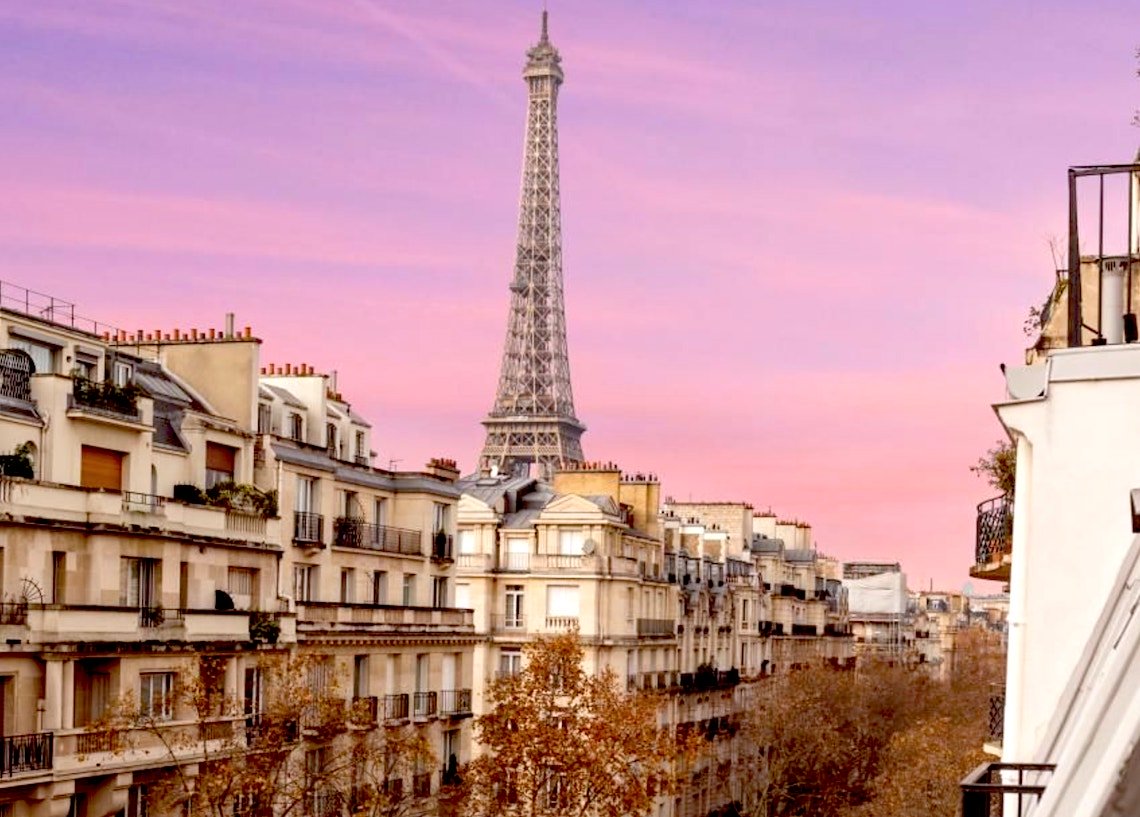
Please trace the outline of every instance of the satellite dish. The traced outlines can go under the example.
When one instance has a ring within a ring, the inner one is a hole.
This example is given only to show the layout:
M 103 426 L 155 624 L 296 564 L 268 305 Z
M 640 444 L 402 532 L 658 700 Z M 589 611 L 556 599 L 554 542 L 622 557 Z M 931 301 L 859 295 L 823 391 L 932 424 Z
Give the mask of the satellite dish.
M 588 556 L 594 554 L 597 546 L 595 541 L 591 539 L 587 539 L 583 544 L 582 549 L 583 554 Z

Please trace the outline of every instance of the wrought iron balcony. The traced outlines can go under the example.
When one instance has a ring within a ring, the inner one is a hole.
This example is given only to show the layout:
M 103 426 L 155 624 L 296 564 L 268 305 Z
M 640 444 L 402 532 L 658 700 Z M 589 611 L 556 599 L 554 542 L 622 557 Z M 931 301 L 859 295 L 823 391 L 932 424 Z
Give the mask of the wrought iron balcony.
M 413 774 L 413 796 L 417 798 L 425 798 L 431 796 L 432 772 L 424 772 Z
M 467 715 L 472 713 L 472 689 L 460 689 L 458 690 L 444 690 L 439 693 L 439 713 L 446 716 Z
M 323 516 L 319 514 L 301 511 L 295 511 L 294 516 L 294 542 L 311 546 L 323 546 Z
M 995 763 L 981 764 L 960 783 L 962 817 L 998 817 L 1003 814 L 1010 815 L 1029 815 L 1044 792 L 1055 768 L 1054 764 L 1014 763 Z
M 389 526 L 366 522 L 362 519 L 342 516 L 334 519 L 334 542 L 335 546 L 355 548 L 407 555 L 422 555 L 422 539 L 420 531 Z
M 383 706 L 382 713 L 385 721 L 394 721 L 407 720 L 409 716 L 409 696 L 406 692 L 402 694 L 390 694 L 382 697 L 381 702 Z
M 453 560 L 453 537 L 442 530 L 434 532 L 432 539 L 431 558 L 434 561 L 449 562 Z
M 70 407 L 77 408 L 137 421 L 140 417 L 138 405 L 138 398 L 140 391 L 134 384 L 118 385 L 110 381 L 100 382 L 80 377 L 74 377 Z
M 27 623 L 28 604 L 25 600 L 20 602 L 8 602 L 0 603 L 0 625 L 22 625 Z
M 1012 498 L 1006 494 L 980 503 L 977 507 L 976 530 L 976 563 L 970 574 L 976 577 L 1000 580 L 1009 580 L 1009 566 L 1004 557 L 1012 553 L 1013 509 Z
M 166 497 L 150 494 L 128 491 L 123 491 L 122 496 L 122 507 L 124 512 L 159 514 L 163 513 L 165 509 Z
M 376 725 L 378 713 L 378 698 L 374 696 L 365 696 L 363 697 L 353 697 L 351 705 L 349 718 L 352 725 L 359 727 L 367 727 Z
M 438 699 L 437 692 L 415 692 L 413 695 L 413 706 L 412 713 L 414 718 L 425 718 L 433 716 L 438 712 Z
M 667 619 L 644 619 L 640 618 L 636 620 L 637 635 L 640 637 L 673 637 L 676 633 L 676 624 L 673 620 Z
M 28 772 L 51 770 L 53 760 L 53 734 L 45 732 L 7 736 L 0 739 L 0 776 L 8 776 Z
M 989 701 L 988 738 L 990 743 L 1001 745 L 1004 737 L 1004 721 L 1005 693 L 1004 686 L 1000 684 L 994 684 L 991 688 L 991 693 Z

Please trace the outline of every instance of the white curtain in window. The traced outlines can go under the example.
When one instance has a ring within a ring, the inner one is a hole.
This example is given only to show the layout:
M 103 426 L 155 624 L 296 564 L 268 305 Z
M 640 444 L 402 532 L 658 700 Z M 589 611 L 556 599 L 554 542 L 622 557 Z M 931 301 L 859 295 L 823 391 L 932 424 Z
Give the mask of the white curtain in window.
M 475 531 L 469 530 L 464 530 L 459 532 L 459 553 L 464 554 L 472 554 L 476 552 L 476 542 Z
M 467 583 L 457 583 L 455 586 L 455 596 L 454 605 L 456 608 L 467 609 L 472 609 L 471 598 L 471 586 Z
M 547 615 L 554 617 L 579 617 L 580 606 L 579 597 L 579 587 L 575 585 L 548 585 L 547 590 Z
M 562 555 L 579 555 L 583 554 L 584 534 L 583 530 L 561 530 L 559 533 L 559 553 Z

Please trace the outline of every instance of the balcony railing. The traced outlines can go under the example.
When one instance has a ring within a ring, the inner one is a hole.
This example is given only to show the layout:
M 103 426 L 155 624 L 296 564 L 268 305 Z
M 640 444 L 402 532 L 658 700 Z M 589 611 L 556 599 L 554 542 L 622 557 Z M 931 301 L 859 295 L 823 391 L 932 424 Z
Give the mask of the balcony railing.
M 164 512 L 166 499 L 157 495 L 127 491 L 123 491 L 122 496 L 122 507 L 124 512 L 129 512 L 158 514 Z
M 413 775 L 413 796 L 417 798 L 425 798 L 431 795 L 432 772 L 425 772 L 423 773 L 417 773 Z
M 998 817 L 1002 815 L 1029 815 L 1043 794 L 1055 767 L 1051 764 L 1013 763 L 985 763 L 978 767 L 960 783 L 962 817 Z
M 386 695 L 381 698 L 381 702 L 383 706 L 382 712 L 384 720 L 389 722 L 394 721 L 407 720 L 409 716 L 409 696 L 406 692 L 402 694 L 392 694 Z
M 510 633 L 526 631 L 526 617 L 521 614 L 492 614 L 492 628 L 493 632 L 506 632 Z
M 378 709 L 378 698 L 375 696 L 353 697 L 350 709 L 350 721 L 354 726 L 361 727 L 373 726 L 377 723 Z
M 673 637 L 676 633 L 676 625 L 673 620 L 663 619 L 645 619 L 639 618 L 636 622 L 637 635 L 640 637 Z
M 1005 693 L 1004 686 L 999 684 L 993 684 L 989 701 L 988 738 L 991 743 L 1001 745 L 1004 737 L 1004 721 Z
M 413 704 L 412 713 L 414 718 L 425 718 L 433 716 L 438 712 L 438 699 L 437 692 L 415 692 L 413 695 Z
M 114 752 L 121 750 L 123 743 L 123 733 L 115 730 L 101 730 L 77 734 L 75 745 L 75 753 L 79 755 L 88 755 L 96 753 Z
M 26 624 L 27 620 L 28 607 L 27 602 L 5 602 L 0 604 L 0 625 L 21 625 Z
M 0 741 L 0 776 L 10 776 L 21 773 L 52 769 L 53 753 L 53 733 L 33 733 L 3 737 Z
M 84 409 L 132 420 L 139 420 L 138 396 L 139 390 L 132 383 L 121 387 L 110 381 L 102 382 L 94 381 L 79 377 L 74 378 L 71 402 L 71 407 Z
M 576 616 L 547 616 L 545 620 L 545 627 L 546 631 L 565 632 L 579 629 L 579 618 Z
M 394 527 L 366 522 L 361 519 L 352 517 L 337 517 L 334 521 L 334 542 L 335 546 L 355 548 L 407 555 L 422 556 L 421 531 Z
M 472 691 L 468 689 L 461 689 L 457 690 L 444 690 L 439 693 L 439 710 L 441 715 L 455 715 L 470 714 L 472 710 Z
M 527 572 L 530 568 L 530 553 L 502 553 L 500 561 L 500 570 L 507 572 Z
M 323 516 L 319 514 L 301 511 L 295 511 L 294 516 L 294 542 L 312 545 L 321 545 L 323 541 Z
M 434 532 L 431 542 L 431 559 L 434 561 L 440 561 L 447 562 L 453 560 L 453 537 L 442 530 Z
M 792 623 L 792 635 L 803 636 L 814 636 L 818 634 L 817 625 Z
M 1000 563 L 1002 556 L 1011 552 L 1013 521 L 1013 506 L 1010 497 L 1003 495 L 980 503 L 977 507 L 976 532 L 976 562 L 978 566 L 988 565 L 996 562 Z

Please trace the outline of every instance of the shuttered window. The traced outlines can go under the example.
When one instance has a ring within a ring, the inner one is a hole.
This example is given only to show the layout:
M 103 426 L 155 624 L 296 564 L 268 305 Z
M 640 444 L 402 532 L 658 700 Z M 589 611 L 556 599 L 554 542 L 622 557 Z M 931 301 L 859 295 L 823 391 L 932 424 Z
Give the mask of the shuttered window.
M 81 451 L 81 487 L 119 491 L 123 488 L 123 463 L 125 453 L 97 447 L 83 445 Z
M 235 472 L 236 449 L 229 446 L 208 442 L 206 446 L 206 487 L 209 488 L 221 482 L 233 481 Z

